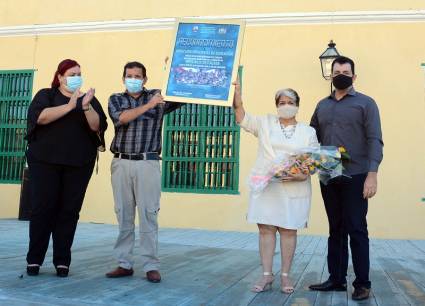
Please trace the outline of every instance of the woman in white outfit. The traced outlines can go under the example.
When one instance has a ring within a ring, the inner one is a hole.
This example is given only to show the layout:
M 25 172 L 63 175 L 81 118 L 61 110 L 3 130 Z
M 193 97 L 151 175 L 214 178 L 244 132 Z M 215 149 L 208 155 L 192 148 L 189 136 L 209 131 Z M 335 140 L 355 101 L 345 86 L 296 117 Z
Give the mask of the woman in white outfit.
M 293 292 L 294 288 L 289 276 L 292 260 L 295 252 L 297 236 L 297 230 L 307 227 L 311 202 L 311 184 L 309 175 L 303 174 L 296 174 L 277 182 L 272 182 L 259 194 L 251 193 L 247 218 L 249 223 L 257 223 L 259 230 L 259 246 L 263 272 L 263 277 L 251 288 L 255 292 L 262 292 L 270 289 L 274 279 L 272 271 L 273 258 L 276 242 L 276 232 L 280 233 L 281 259 L 282 264 L 280 274 L 282 292 L 289 294 Z M 306 124 L 297 122 L 295 117 L 298 111 L 300 97 L 294 90 L 290 89 L 279 90 L 275 95 L 276 115 L 254 116 L 245 112 L 241 98 L 239 82 L 235 82 L 235 93 L 233 105 L 237 122 L 243 128 L 258 138 L 259 144 L 256 163 L 252 170 L 252 175 L 264 174 L 274 160 L 279 156 L 288 156 L 296 153 L 299 149 L 319 145 L 317 139 L 315 130 Z

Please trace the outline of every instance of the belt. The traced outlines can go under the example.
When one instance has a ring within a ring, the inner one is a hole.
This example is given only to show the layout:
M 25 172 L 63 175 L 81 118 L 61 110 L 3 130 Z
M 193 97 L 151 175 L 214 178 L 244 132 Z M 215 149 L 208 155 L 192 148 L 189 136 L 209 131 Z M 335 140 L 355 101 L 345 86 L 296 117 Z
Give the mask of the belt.
M 160 160 L 159 154 L 156 152 L 144 152 L 146 153 L 135 154 L 115 153 L 114 152 L 114 157 L 117 158 L 132 160 Z

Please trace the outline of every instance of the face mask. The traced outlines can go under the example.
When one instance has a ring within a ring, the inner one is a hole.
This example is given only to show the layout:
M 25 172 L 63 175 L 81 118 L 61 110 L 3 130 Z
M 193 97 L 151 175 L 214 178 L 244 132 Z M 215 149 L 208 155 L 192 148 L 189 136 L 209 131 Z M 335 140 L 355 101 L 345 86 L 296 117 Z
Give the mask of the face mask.
M 143 81 L 139 79 L 129 78 L 125 78 L 125 84 L 126 88 L 129 93 L 136 93 L 142 91 L 142 89 Z
M 338 76 L 333 77 L 332 82 L 335 88 L 341 90 L 343 90 L 349 87 L 353 84 L 353 79 L 352 77 L 341 74 L 337 75 Z
M 288 104 L 280 106 L 277 108 L 278 116 L 281 118 L 285 119 L 289 119 L 295 117 L 298 112 L 298 107 L 294 105 L 291 105 Z
M 67 87 L 70 92 L 74 92 L 79 88 L 82 86 L 82 80 L 81 76 L 67 76 L 66 79 Z

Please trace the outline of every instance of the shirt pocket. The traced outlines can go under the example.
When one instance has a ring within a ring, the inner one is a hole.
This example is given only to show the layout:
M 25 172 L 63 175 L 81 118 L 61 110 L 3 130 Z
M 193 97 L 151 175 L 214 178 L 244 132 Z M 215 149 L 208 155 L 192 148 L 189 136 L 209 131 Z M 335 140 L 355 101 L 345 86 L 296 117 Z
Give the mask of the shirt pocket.
M 322 106 L 318 111 L 317 116 L 319 124 L 320 127 L 323 128 L 332 125 L 334 118 L 334 111 L 333 106 L 327 105 L 326 106 Z
M 120 110 L 122 111 L 132 108 L 132 106 L 129 100 L 124 98 L 120 101 L 119 106 Z
M 349 105 L 351 106 L 347 109 L 347 113 L 349 114 L 348 118 L 345 118 L 346 121 L 348 125 L 352 126 L 355 125 L 362 125 L 363 123 L 364 113 L 364 109 L 361 105 L 357 105 L 356 104 L 352 105 Z

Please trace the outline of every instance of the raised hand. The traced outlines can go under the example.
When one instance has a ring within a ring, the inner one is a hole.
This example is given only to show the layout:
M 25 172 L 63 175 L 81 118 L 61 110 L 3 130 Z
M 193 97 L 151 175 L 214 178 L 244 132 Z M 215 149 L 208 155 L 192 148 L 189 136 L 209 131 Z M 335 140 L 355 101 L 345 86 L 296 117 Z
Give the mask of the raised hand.
M 233 102 L 233 106 L 234 108 L 238 108 L 238 107 L 242 106 L 242 102 L 240 86 L 239 78 L 238 77 L 236 81 L 231 84 L 235 86 L 235 88 Z
M 233 105 L 235 116 L 236 121 L 238 124 L 241 123 L 245 115 L 245 111 L 243 105 L 240 86 L 239 77 L 238 77 L 236 81 L 232 83 L 235 87 L 234 93 L 233 104 Z
M 81 94 L 79 88 L 75 90 L 71 96 L 69 101 L 68 104 L 68 105 L 70 109 L 71 110 L 75 109 L 77 104 L 77 100 Z
M 90 103 L 93 98 L 95 93 L 95 89 L 94 88 L 90 88 L 84 96 L 82 102 L 82 107 L 85 111 L 88 108 Z
M 147 104 L 148 104 L 150 108 L 154 108 L 155 107 L 159 104 L 165 103 L 162 95 L 158 92 L 156 94 L 152 96 L 152 97 Z

